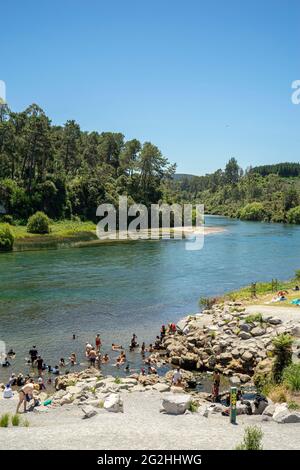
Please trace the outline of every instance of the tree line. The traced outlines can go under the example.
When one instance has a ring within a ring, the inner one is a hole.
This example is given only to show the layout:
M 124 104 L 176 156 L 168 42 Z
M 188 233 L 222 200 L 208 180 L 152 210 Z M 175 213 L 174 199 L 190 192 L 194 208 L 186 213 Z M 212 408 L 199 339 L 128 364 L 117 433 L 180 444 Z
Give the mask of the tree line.
M 4 206 L 7 212 L 20 221 L 26 221 L 35 211 L 43 211 L 53 219 L 79 217 L 83 220 L 95 220 L 96 207 L 103 202 L 117 204 L 119 195 L 127 195 L 129 199 L 148 205 L 159 201 L 164 198 L 164 193 L 177 167 L 170 163 L 156 146 L 150 142 L 141 143 L 138 139 L 126 140 L 122 133 L 112 132 L 82 131 L 78 123 L 70 119 L 62 126 L 53 125 L 43 110 L 34 103 L 21 112 L 13 112 L 6 106 L 0 106 L 0 205 Z
M 296 163 L 286 163 L 249 168 L 244 172 L 235 158 L 231 158 L 226 165 L 224 170 L 220 169 L 212 173 L 203 176 L 183 177 L 175 182 L 183 201 L 195 201 L 204 204 L 206 213 L 225 215 L 250 220 L 258 220 L 278 222 L 300 223 L 300 178 L 297 173 L 300 169 L 300 165 Z

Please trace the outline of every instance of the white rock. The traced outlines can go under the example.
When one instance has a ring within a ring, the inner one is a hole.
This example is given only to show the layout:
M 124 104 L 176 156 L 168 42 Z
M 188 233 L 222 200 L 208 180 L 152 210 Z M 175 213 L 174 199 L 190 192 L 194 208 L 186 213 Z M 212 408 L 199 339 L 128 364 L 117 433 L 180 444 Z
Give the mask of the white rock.
M 83 413 L 84 414 L 83 419 L 87 419 L 92 417 L 97 414 L 97 412 L 94 407 L 93 407 L 89 405 L 85 405 L 81 407 L 81 409 Z
M 184 414 L 187 409 L 188 409 L 190 404 L 192 400 L 191 396 L 181 393 L 182 394 L 177 393 L 173 394 L 174 393 L 168 393 L 170 394 L 165 394 L 163 399 L 162 404 L 163 409 L 166 413 L 175 415 Z
M 152 386 L 153 390 L 157 390 L 157 391 L 162 393 L 163 392 L 169 392 L 170 390 L 170 386 L 167 384 L 162 384 L 158 383 Z
M 105 399 L 103 408 L 110 412 L 123 412 L 123 402 L 120 396 L 120 394 L 115 393 L 111 394 Z
M 277 422 L 278 423 L 295 423 L 300 422 L 300 412 L 293 411 L 289 411 L 287 403 L 281 403 L 283 404 L 276 405 L 274 414 L 273 415 L 273 420 Z

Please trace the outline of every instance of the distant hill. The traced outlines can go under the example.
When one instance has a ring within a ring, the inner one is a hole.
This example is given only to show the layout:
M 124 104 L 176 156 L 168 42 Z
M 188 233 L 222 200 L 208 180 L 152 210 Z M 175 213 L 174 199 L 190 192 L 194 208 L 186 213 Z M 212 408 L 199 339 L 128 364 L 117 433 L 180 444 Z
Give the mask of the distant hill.
M 174 180 L 181 180 L 185 178 L 190 179 L 196 176 L 196 175 L 180 173 L 176 173 L 173 177 Z
M 296 177 L 300 176 L 300 163 L 288 162 L 275 164 L 267 165 L 263 165 L 250 168 L 249 173 L 257 173 L 262 176 L 266 176 L 272 174 L 276 174 L 282 177 Z

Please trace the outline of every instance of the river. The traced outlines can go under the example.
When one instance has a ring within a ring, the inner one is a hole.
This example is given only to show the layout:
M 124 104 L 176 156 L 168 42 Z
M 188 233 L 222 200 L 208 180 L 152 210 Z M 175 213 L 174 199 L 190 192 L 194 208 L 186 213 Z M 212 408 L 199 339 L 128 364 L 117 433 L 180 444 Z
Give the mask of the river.
M 183 240 L 140 241 L 99 246 L 95 247 L 8 253 L 0 255 L 0 340 L 5 342 L 7 348 L 13 347 L 18 352 L 12 367 L 0 369 L 0 383 L 12 372 L 26 371 L 26 358 L 31 347 L 34 343 L 46 362 L 55 365 L 61 357 L 68 358 L 73 350 L 84 361 L 83 349 L 86 341 L 94 342 L 95 334 L 100 332 L 103 344 L 103 351 L 115 356 L 110 350 L 112 342 L 128 346 L 132 333 L 136 333 L 140 343 L 144 340 L 148 343 L 153 341 L 162 324 L 177 320 L 185 314 L 198 312 L 198 299 L 202 296 L 217 295 L 238 288 L 251 282 L 291 277 L 300 266 L 299 250 L 300 242 L 300 226 L 247 222 L 209 215 L 206 219 L 207 225 L 225 228 L 223 232 L 206 236 L 203 250 L 197 251 L 187 251 Z M 128 357 L 131 367 L 140 368 L 140 353 L 130 353 Z M 109 364 L 104 367 L 104 373 L 116 373 L 116 368 Z M 73 332 L 78 337 L 72 341 Z

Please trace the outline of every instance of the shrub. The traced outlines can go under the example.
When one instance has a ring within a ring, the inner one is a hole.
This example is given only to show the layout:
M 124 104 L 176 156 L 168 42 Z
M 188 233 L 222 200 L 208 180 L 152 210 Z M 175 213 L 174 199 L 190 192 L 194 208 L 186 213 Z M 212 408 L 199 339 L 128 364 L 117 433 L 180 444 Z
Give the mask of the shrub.
M 121 384 L 121 379 L 118 377 L 116 377 L 114 381 L 114 383 L 119 384 Z
M 3 214 L 1 218 L 1 222 L 6 223 L 10 225 L 14 225 L 13 217 L 12 216 L 8 214 Z
M 296 410 L 296 411 L 300 409 L 300 405 L 297 402 L 293 401 L 288 401 L 288 409 L 291 410 Z
M 216 303 L 217 303 L 218 299 L 216 298 L 205 297 L 201 297 L 199 300 L 199 306 L 204 308 L 209 309 Z
M 99 409 L 100 408 L 103 408 L 104 406 L 104 400 L 100 400 L 98 404 Z
M 9 413 L 4 413 L 6 414 L 1 415 L 0 420 L 0 427 L 8 427 L 10 419 L 10 417 Z
M 194 413 L 198 411 L 199 406 L 198 403 L 197 403 L 193 401 L 192 401 L 189 406 L 189 408 L 188 408 L 190 412 Z
M 30 424 L 27 418 L 24 418 L 22 422 L 22 425 L 25 427 L 29 427 Z
M 14 242 L 14 236 L 9 225 L 7 224 L 4 224 L 0 225 L 0 251 L 4 252 L 7 251 L 12 251 Z
M 254 314 L 248 315 L 245 319 L 245 323 L 251 323 L 258 322 L 262 323 L 263 322 L 263 318 L 261 314 L 259 312 L 258 314 Z
M 300 224 L 300 206 L 297 206 L 291 209 L 287 212 L 287 219 L 288 223 L 295 224 Z
M 287 402 L 288 400 L 288 392 L 287 388 L 283 385 L 281 384 L 267 383 L 263 388 L 263 393 L 264 395 L 269 397 L 274 403 L 280 403 Z
M 263 204 L 258 202 L 253 202 L 245 205 L 240 211 L 240 218 L 243 220 L 247 220 L 260 221 L 264 219 L 266 214 L 265 215 L 265 210 Z
M 275 337 L 272 342 L 274 347 L 274 360 L 272 372 L 275 383 L 280 383 L 282 379 L 283 370 L 288 366 L 289 366 L 292 360 L 292 348 L 293 338 L 288 334 L 284 333 Z
M 19 426 L 20 424 L 21 419 L 19 415 L 17 414 L 16 414 L 12 416 L 11 421 L 12 425 L 15 426 Z
M 283 372 L 283 383 L 292 391 L 300 391 L 300 363 L 294 363 L 285 368 Z
M 46 214 L 42 212 L 37 212 L 29 218 L 27 226 L 27 230 L 29 233 L 40 234 L 46 234 L 50 232 L 50 221 Z
M 245 428 L 245 431 L 242 443 L 237 446 L 235 450 L 263 450 L 263 448 L 261 442 L 263 436 L 263 432 L 262 431 L 259 427 L 255 426 L 249 426 Z

